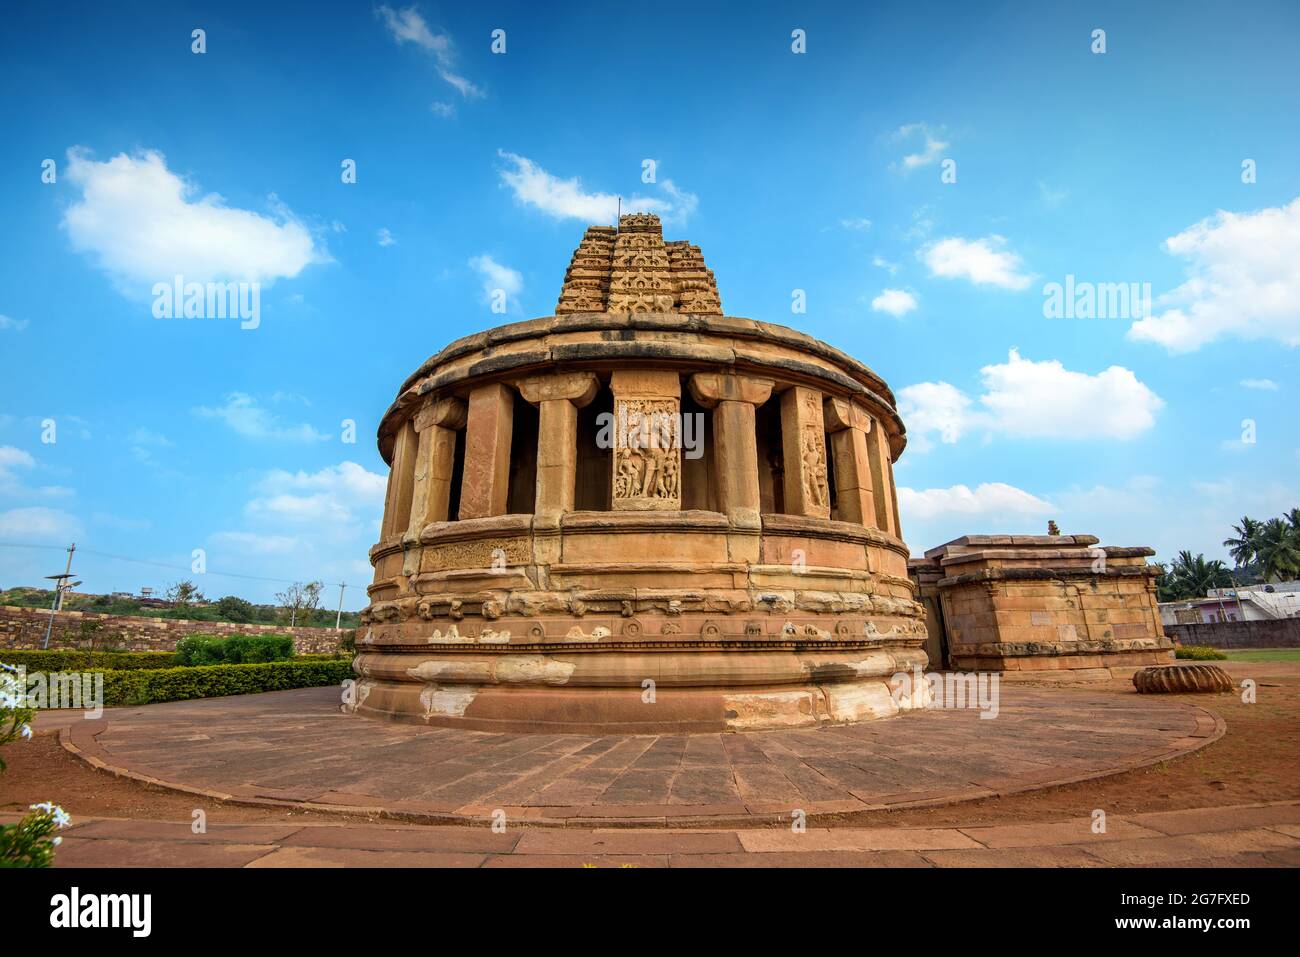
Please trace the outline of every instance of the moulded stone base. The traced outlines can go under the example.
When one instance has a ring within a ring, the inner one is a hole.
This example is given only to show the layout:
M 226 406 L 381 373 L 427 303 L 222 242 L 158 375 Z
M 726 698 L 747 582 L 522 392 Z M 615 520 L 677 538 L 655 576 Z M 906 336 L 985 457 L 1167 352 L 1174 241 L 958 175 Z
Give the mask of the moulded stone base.
M 655 691 L 653 698 L 636 689 L 571 687 L 549 689 L 420 684 L 366 680 L 359 683 L 357 705 L 351 710 L 360 715 L 437 726 L 449 726 L 488 731 L 621 734 L 714 732 L 790 728 L 847 723 L 896 716 L 900 711 L 885 677 L 823 685 L 802 684 L 736 689 L 706 688 L 669 688 Z
M 492 730 L 592 733 L 693 732 L 799 727 L 867 720 L 895 715 L 899 709 L 888 682 L 894 674 L 925 667 L 924 651 L 910 644 L 891 647 L 797 648 L 738 651 L 703 650 L 649 653 L 639 650 L 516 652 L 391 651 L 362 653 L 355 664 L 360 677 L 351 711 L 363 715 L 429 724 Z

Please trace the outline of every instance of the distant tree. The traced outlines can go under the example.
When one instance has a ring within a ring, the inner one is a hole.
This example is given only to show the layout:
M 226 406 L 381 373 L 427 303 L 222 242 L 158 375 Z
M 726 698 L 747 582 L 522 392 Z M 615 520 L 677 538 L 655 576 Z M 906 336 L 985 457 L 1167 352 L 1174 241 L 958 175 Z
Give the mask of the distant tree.
M 1220 560 L 1207 561 L 1203 554 L 1192 555 L 1188 550 L 1182 550 L 1167 571 L 1157 580 L 1160 601 L 1184 600 L 1206 596 L 1210 589 L 1233 587 L 1233 580 L 1228 570 Z
M 1239 566 L 1245 566 L 1250 564 L 1254 561 L 1260 542 L 1260 535 L 1263 523 L 1243 515 L 1240 524 L 1233 526 L 1235 537 L 1224 540 L 1222 544 L 1229 549 L 1229 553 Z
M 237 623 L 249 623 L 253 621 L 255 616 L 255 609 L 251 602 L 232 595 L 228 595 L 218 600 L 214 609 L 221 620 Z
M 291 626 L 296 625 L 299 619 L 307 620 L 319 605 L 323 582 L 313 581 L 306 584 L 295 582 L 284 591 L 276 594 L 277 602 L 288 615 Z
M 181 580 L 170 585 L 165 592 L 165 599 L 178 608 L 185 608 L 195 604 L 202 603 L 206 601 L 199 588 L 190 580 Z
M 1282 581 L 1297 577 L 1300 573 L 1300 526 L 1293 524 L 1288 518 L 1298 510 L 1292 509 L 1287 519 L 1275 518 L 1264 523 L 1260 531 L 1256 554 L 1260 566 L 1260 572 L 1265 581 Z

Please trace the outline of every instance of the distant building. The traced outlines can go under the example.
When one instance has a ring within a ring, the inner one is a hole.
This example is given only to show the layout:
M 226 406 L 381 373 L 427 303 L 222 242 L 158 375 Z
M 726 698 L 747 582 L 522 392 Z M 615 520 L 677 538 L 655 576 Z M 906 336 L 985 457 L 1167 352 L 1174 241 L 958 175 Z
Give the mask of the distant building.
M 1229 621 L 1275 620 L 1300 616 L 1300 580 L 1275 583 L 1243 586 L 1239 588 L 1211 589 L 1206 597 L 1159 604 L 1164 625 L 1211 623 Z

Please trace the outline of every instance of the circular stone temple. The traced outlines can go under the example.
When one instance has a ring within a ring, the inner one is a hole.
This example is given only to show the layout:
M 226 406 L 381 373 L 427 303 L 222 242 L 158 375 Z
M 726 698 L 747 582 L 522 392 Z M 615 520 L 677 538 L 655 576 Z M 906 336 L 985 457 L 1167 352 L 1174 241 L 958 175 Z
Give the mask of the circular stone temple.
M 716 286 L 697 246 L 663 240 L 657 216 L 628 215 L 615 227 L 590 227 L 573 255 L 554 316 L 510 324 L 458 340 L 427 361 L 405 382 L 379 427 L 379 450 L 391 467 L 380 540 L 370 551 L 375 574 L 358 632 L 357 687 L 350 708 L 362 714 L 481 729 L 636 733 L 768 728 L 855 721 L 898 713 L 888 678 L 926 663 L 923 614 L 907 572 L 908 549 L 901 539 L 891 467 L 906 443 L 890 389 L 872 370 L 836 349 L 789 328 L 723 315 Z

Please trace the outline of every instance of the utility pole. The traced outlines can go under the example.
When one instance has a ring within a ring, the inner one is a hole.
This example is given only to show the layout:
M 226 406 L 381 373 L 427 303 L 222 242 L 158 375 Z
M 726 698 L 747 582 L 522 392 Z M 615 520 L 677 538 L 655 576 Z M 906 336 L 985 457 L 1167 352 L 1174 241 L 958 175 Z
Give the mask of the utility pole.
M 335 630 L 339 632 L 341 621 L 341 610 L 343 601 L 344 591 L 346 587 L 346 583 L 340 583 L 340 592 L 338 606 L 338 610 L 336 616 L 336 623 Z
M 56 612 L 61 610 L 64 591 L 68 588 L 67 582 L 72 576 L 70 570 L 73 556 L 76 546 L 75 541 L 67 548 L 68 556 L 65 571 L 62 575 L 45 576 L 55 581 L 55 593 L 52 603 L 51 612 L 43 642 L 43 649 L 47 650 L 51 636 L 52 628 Z

